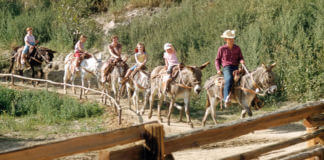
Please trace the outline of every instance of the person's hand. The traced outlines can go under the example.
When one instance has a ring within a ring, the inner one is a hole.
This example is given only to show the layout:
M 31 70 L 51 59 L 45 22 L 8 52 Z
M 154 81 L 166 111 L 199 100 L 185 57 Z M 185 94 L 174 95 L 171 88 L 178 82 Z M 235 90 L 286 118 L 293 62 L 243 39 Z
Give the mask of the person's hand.
M 222 75 L 222 73 L 220 70 L 218 71 L 217 72 L 218 75 Z

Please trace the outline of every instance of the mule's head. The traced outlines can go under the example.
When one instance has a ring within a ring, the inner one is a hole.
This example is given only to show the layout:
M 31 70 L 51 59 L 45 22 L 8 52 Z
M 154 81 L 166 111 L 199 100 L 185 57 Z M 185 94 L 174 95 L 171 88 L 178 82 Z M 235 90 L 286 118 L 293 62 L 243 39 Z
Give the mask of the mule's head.
M 200 93 L 202 89 L 201 84 L 202 70 L 211 62 L 207 62 L 202 65 L 198 67 L 196 66 L 186 66 L 190 71 L 187 76 L 185 76 L 187 83 L 188 84 L 192 87 L 193 87 L 195 93 L 198 94 Z
M 127 69 L 128 71 L 128 66 L 126 62 L 128 60 L 120 60 L 116 62 L 115 66 L 117 67 L 118 75 L 120 77 L 124 77 L 124 74 L 125 76 Z
M 54 53 L 55 53 L 57 52 L 50 49 L 43 47 L 39 47 L 37 50 L 37 57 L 38 59 L 46 62 L 47 63 L 52 62 L 54 58 Z
M 262 67 L 260 67 L 260 69 L 258 77 L 258 83 L 261 88 L 262 89 L 266 91 L 271 94 L 272 93 L 274 93 L 277 89 L 277 87 L 275 83 L 275 75 L 272 71 L 272 70 L 276 65 L 276 63 L 270 64 L 272 65 L 267 66 L 263 64 L 262 63 Z

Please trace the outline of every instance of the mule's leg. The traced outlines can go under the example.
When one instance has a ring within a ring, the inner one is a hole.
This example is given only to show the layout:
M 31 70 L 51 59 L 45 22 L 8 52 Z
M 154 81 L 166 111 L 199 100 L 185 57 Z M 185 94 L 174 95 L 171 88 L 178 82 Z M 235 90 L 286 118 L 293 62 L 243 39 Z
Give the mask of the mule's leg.
M 211 108 L 211 116 L 216 126 L 217 123 L 216 118 L 216 107 L 219 102 L 220 101 L 222 101 L 220 99 L 216 98 L 212 98 L 210 99 L 211 101 L 210 100 L 211 104 L 210 106 Z
M 137 100 L 139 100 L 137 98 L 138 94 L 138 90 L 136 87 L 135 89 L 132 97 L 133 103 L 136 109 L 136 113 L 139 114 L 138 104 Z
M 35 78 L 35 71 L 34 67 L 31 67 L 32 73 L 32 78 Z M 35 88 L 35 82 L 31 81 L 32 84 Z M 24 83 L 24 82 L 23 81 L 23 83 Z
M 253 115 L 251 110 L 249 106 L 251 104 L 246 100 L 244 100 L 241 105 L 242 105 L 243 108 L 241 114 L 241 118 L 244 118 L 246 114 L 247 112 L 248 114 L 248 116 L 251 117 Z
M 67 71 L 65 71 L 63 79 L 64 87 L 63 86 L 64 94 L 67 94 L 66 85 L 68 77 L 67 73 L 68 75 Z
M 173 108 L 175 102 L 175 98 L 172 97 L 170 102 L 168 115 L 167 118 L 168 118 L 167 122 L 170 127 L 170 119 Z
M 126 85 L 127 89 L 126 87 L 127 94 L 128 102 L 129 109 L 131 109 L 131 103 L 132 105 L 131 99 L 132 95 L 131 94 L 131 88 L 127 82 Z
M 149 111 L 148 118 L 150 119 L 152 116 L 152 109 L 154 102 L 154 97 L 156 93 L 155 89 L 153 88 L 151 89 L 153 90 L 151 94 L 150 93 L 149 102 Z
M 75 95 L 76 93 L 76 91 L 74 85 L 74 81 L 76 76 L 74 75 L 76 74 L 72 74 L 71 79 L 72 83 L 71 81 L 72 85 L 72 90 Z
M 202 122 L 202 126 L 205 126 L 206 120 L 208 116 L 211 109 L 210 110 L 211 106 L 207 106 L 209 107 L 206 107 L 206 109 Z
M 84 87 L 85 86 L 84 81 L 84 77 L 81 72 L 81 86 Z M 80 99 L 82 99 L 82 96 L 84 92 L 84 90 L 82 87 L 80 90 Z
M 158 118 L 162 123 L 161 112 L 161 107 L 163 103 L 165 97 L 164 94 L 161 93 L 159 98 L 158 107 L 157 106 L 158 114 L 157 112 L 158 116 Z
M 185 107 L 184 105 L 187 121 L 188 125 L 189 124 L 192 129 L 193 127 L 193 123 L 191 122 L 190 113 L 189 103 L 190 101 L 190 94 L 191 93 L 187 92 L 186 91 L 184 101 L 185 105 Z
M 149 95 L 150 91 L 148 90 L 147 89 L 144 93 L 144 102 L 143 106 L 141 110 L 141 115 L 143 115 L 145 111 L 145 109 L 148 103 L 148 101 L 150 94 Z

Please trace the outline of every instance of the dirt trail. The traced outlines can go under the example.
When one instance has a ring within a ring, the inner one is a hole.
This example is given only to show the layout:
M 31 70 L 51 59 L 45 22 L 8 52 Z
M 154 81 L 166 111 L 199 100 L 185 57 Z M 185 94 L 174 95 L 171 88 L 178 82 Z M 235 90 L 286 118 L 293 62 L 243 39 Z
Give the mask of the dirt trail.
M 193 160 L 200 159 L 207 160 L 216 159 L 258 148 L 267 145 L 291 138 L 299 136 L 305 133 L 305 128 L 299 123 L 294 123 L 288 125 L 265 130 L 257 131 L 237 138 L 217 143 L 206 145 L 199 148 L 190 149 L 173 153 L 174 157 L 178 160 Z M 123 123 L 122 127 L 127 127 L 131 125 L 140 123 L 140 119 L 144 122 L 155 120 L 157 121 L 156 110 L 153 111 L 153 118 L 147 119 L 148 109 L 146 109 L 145 114 L 141 116 L 136 115 L 135 112 L 128 109 L 128 104 L 126 99 L 121 99 L 121 105 L 123 109 L 122 122 Z M 171 124 L 169 127 L 166 122 L 166 110 L 162 110 L 163 123 L 166 135 L 175 134 L 191 130 L 188 124 L 184 122 L 179 122 L 174 116 L 171 120 Z M 266 159 L 278 156 L 288 152 L 301 149 L 306 147 L 306 143 L 302 143 L 295 146 L 269 153 L 259 159 Z M 63 158 L 61 159 L 97 159 L 96 151 L 87 153 L 79 154 Z M 15 88 L 44 89 L 44 84 L 41 84 L 36 88 L 29 84 L 24 84 L 17 82 Z M 100 95 L 89 92 L 88 100 L 100 101 Z M 48 90 L 54 91 L 63 95 L 63 89 L 60 87 L 50 86 Z M 72 137 L 79 136 L 74 134 L 72 135 L 66 135 L 63 137 L 57 137 L 53 139 L 53 141 Z M 121 127 L 117 125 L 117 116 L 115 116 L 111 129 L 116 128 L 116 129 Z M 193 121 L 195 128 L 200 128 L 200 120 L 193 119 Z M 32 145 L 41 143 L 45 143 L 49 140 L 25 143 L 27 145 Z M 79 90 L 77 90 L 77 95 L 72 94 L 71 89 L 68 89 L 68 95 L 78 97 Z M 2 81 L 2 85 L 6 85 L 8 84 Z M 184 121 L 187 119 L 184 116 Z M 111 113 L 113 110 L 109 109 Z M 238 130 L 233 132 L 239 132 Z

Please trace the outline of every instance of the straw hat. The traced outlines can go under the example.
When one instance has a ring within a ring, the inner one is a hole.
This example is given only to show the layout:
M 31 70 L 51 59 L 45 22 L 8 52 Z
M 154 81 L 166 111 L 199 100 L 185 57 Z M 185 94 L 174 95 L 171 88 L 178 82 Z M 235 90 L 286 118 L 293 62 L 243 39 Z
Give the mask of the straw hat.
M 224 31 L 224 32 L 221 36 L 221 38 L 227 38 L 234 39 L 235 37 L 235 30 L 228 30 Z

